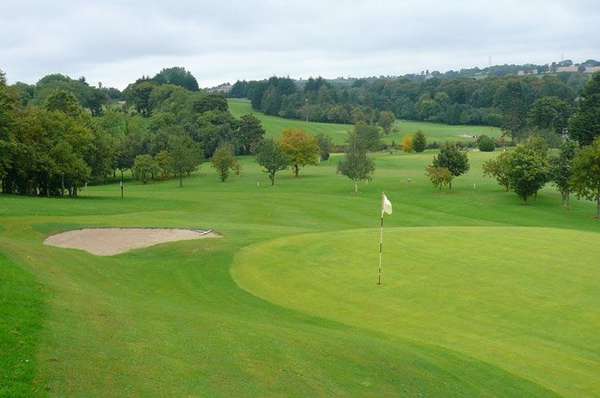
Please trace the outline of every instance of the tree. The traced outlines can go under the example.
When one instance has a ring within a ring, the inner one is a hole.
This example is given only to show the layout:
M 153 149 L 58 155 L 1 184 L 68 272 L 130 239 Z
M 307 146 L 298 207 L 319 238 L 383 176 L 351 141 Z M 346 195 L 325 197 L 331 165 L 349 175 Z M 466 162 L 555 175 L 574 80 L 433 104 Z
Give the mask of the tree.
M 295 177 L 298 177 L 300 167 L 303 167 L 307 165 L 314 165 L 318 164 L 319 155 L 320 151 L 317 139 L 313 136 L 308 134 L 302 130 L 298 129 L 288 129 L 284 131 L 280 144 L 281 149 L 287 156 L 293 169 Z
M 3 182 L 6 175 L 11 168 L 12 158 L 12 149 L 13 145 L 7 141 L 0 139 L 0 182 Z M 2 189 L 2 186 L 0 186 L 0 189 Z
M 573 190 L 579 198 L 583 198 L 595 201 L 597 208 L 597 217 L 600 221 L 600 138 L 597 138 L 591 145 L 580 150 L 574 159 L 572 170 L 572 179 L 571 181 Z
M 183 175 L 185 174 L 189 175 L 202 163 L 202 150 L 201 146 L 192 140 L 189 136 L 181 134 L 182 135 L 175 135 L 170 137 L 168 143 L 168 150 L 173 159 L 173 170 L 179 178 L 179 187 L 183 187 Z
M 520 145 L 510 154 L 508 166 L 508 176 L 509 184 L 516 194 L 526 202 L 530 196 L 534 195 L 545 185 L 548 180 L 549 174 L 549 166 L 546 156 L 533 146 L 529 144 Z
M 133 167 L 133 173 L 136 178 L 146 184 L 149 179 L 154 179 L 156 175 L 160 172 L 160 168 L 158 164 L 154 158 L 151 155 L 145 154 L 136 156 Z
M 370 125 L 362 122 L 358 122 L 354 127 L 354 131 L 358 140 L 356 144 L 364 148 L 368 151 L 378 151 L 381 147 L 381 138 L 379 130 L 376 126 Z
M 528 115 L 528 122 L 533 127 L 551 130 L 560 135 L 568 125 L 568 120 L 571 114 L 571 106 L 565 101 L 557 97 L 551 96 L 541 97 L 533 103 Z
M 481 135 L 478 139 L 477 143 L 478 147 L 481 152 L 493 152 L 495 149 L 495 143 L 494 139 L 486 135 Z
M 216 170 L 219 175 L 222 182 L 225 182 L 229 175 L 230 170 L 236 170 L 240 167 L 236 158 L 235 158 L 233 149 L 231 145 L 227 144 L 219 146 L 213 155 L 212 160 L 212 165 Z
M 271 139 L 265 139 L 259 146 L 257 150 L 257 155 L 256 155 L 258 164 L 263 167 L 268 175 L 272 185 L 275 185 L 275 177 L 277 172 L 286 169 L 290 164 L 289 158 L 287 156 L 282 150 L 278 143 Z
M 383 130 L 386 135 L 389 134 L 395 121 L 395 115 L 391 112 L 387 111 L 383 111 L 379 113 L 378 124 Z
M 436 167 L 432 165 L 429 165 L 426 170 L 426 172 L 432 183 L 435 186 L 440 190 L 445 186 L 451 187 L 452 179 L 453 181 L 454 175 L 450 171 L 450 170 L 444 167 Z
M 550 160 L 550 173 L 551 179 L 556 185 L 562 197 L 562 205 L 568 207 L 569 205 L 570 194 L 572 190 L 572 172 L 573 160 L 575 157 L 577 150 L 577 145 L 575 142 L 568 140 L 561 145 L 560 149 L 559 156 Z
M 435 167 L 447 168 L 451 172 L 453 176 L 457 177 L 467 172 L 470 167 L 467 154 L 454 143 L 446 143 L 440 147 L 440 151 L 434 158 L 432 164 Z M 452 189 L 452 182 L 449 183 L 449 188 Z
M 170 153 L 166 150 L 162 150 L 154 157 L 161 171 L 161 176 L 164 178 L 169 178 L 173 173 L 173 166 L 174 160 Z
M 320 154 L 320 158 L 323 162 L 324 161 L 328 160 L 330 156 L 330 153 L 333 147 L 333 143 L 330 137 L 322 133 L 320 133 L 320 134 L 316 136 L 318 143 Z
M 0 69 L 0 139 L 4 139 L 7 137 L 9 129 L 14 121 L 16 114 L 18 102 L 17 98 L 6 85 L 5 74 Z
M 495 178 L 499 184 L 505 188 L 507 193 L 510 189 L 509 171 L 510 163 L 510 152 L 503 152 L 494 159 L 491 159 L 483 163 L 483 174 L 488 177 Z
M 404 152 L 409 153 L 413 151 L 413 137 L 409 136 L 411 135 L 407 135 L 403 137 L 402 148 Z
M 259 119 L 252 115 L 248 114 L 241 117 L 236 136 L 239 147 L 240 154 L 252 154 L 256 152 L 256 149 L 264 137 L 265 131 Z
M 580 145 L 590 145 L 596 137 L 600 136 L 600 73 L 595 73 L 587 84 L 582 94 L 576 111 L 570 121 L 569 130 L 570 135 L 574 140 L 578 141 Z
M 134 105 L 138 113 L 145 117 L 149 117 L 151 113 L 151 95 L 156 86 L 153 82 L 147 80 L 143 80 L 128 86 L 125 91 L 125 94 L 128 102 Z
M 79 117 L 82 112 L 80 105 L 77 99 L 74 95 L 69 92 L 60 90 L 53 93 L 46 99 L 46 109 L 50 111 L 59 111 L 64 113 L 69 116 L 74 117 Z
M 344 175 L 352 180 L 354 184 L 354 192 L 358 193 L 358 183 L 361 181 L 370 179 L 375 167 L 373 160 L 367 157 L 367 150 L 357 132 L 355 131 L 350 133 L 349 132 L 348 143 L 345 156 L 338 164 L 338 172 Z
M 426 138 L 422 131 L 418 130 L 415 134 L 412 141 L 413 141 L 413 147 L 415 151 L 415 152 L 420 153 L 424 151 L 425 151 L 427 144 Z
M 529 88 L 521 79 L 513 78 L 505 82 L 497 91 L 495 101 L 503 113 L 502 119 L 502 128 L 510 133 L 512 138 L 515 139 L 519 137 L 526 125 L 529 94 L 528 92 Z
M 96 164 L 92 155 L 101 154 L 94 146 L 94 132 L 88 127 L 89 121 L 81 117 L 73 118 L 60 111 L 49 111 L 43 108 L 33 106 L 19 112 L 19 117 L 11 123 L 8 133 L 0 131 L 0 141 L 4 141 L 2 153 L 10 158 L 1 160 L 3 171 L 2 188 L 4 192 L 25 195 L 35 195 L 44 196 L 63 195 L 66 188 L 70 197 L 78 196 L 78 189 L 88 181 L 92 171 L 90 165 Z
M 170 68 L 162 69 L 152 80 L 159 84 L 170 84 L 179 86 L 191 91 L 198 91 L 199 87 L 198 83 L 195 77 L 188 71 L 182 67 L 172 67 Z
M 192 107 L 193 111 L 199 113 L 203 113 L 212 111 L 228 112 L 228 105 L 227 101 L 223 95 L 219 94 L 207 94 L 199 97 L 193 101 Z

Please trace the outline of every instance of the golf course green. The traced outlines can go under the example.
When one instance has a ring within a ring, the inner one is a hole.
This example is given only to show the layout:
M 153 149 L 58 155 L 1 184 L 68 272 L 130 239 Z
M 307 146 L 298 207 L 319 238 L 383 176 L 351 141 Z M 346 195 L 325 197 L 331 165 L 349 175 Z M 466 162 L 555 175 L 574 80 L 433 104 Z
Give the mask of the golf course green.
M 570 211 L 560 206 L 560 195 L 549 185 L 527 205 L 482 175 L 481 164 L 498 153 L 469 152 L 471 171 L 455 180 L 453 192 L 435 190 L 423 171 L 435 152 L 420 154 L 375 154 L 375 177 L 354 195 L 352 182 L 336 173 L 338 154 L 317 166 L 303 168 L 297 179 L 289 171 L 281 172 L 274 187 L 252 157 L 241 158 L 242 172 L 223 183 L 207 163 L 179 186 L 176 180 L 151 183 L 126 182 L 122 201 L 118 184 L 86 187 L 77 200 L 0 196 L 0 396 L 102 397 L 153 396 L 223 397 L 285 396 L 454 397 L 600 397 L 600 260 L 600 228 L 591 202 L 574 200 Z M 99 258 L 81 250 L 44 246 L 46 237 L 60 232 L 89 227 L 156 227 L 216 230 L 223 238 L 181 241 Z M 382 190 L 394 204 L 393 214 L 385 218 L 383 285 L 377 285 L 379 211 Z
M 394 142 L 399 145 L 405 135 L 412 135 L 418 131 L 422 131 L 427 137 L 429 142 L 435 142 L 442 143 L 446 141 L 474 141 L 473 136 L 487 135 L 493 137 L 501 136 L 501 131 L 498 127 L 463 125 L 451 125 L 436 123 L 400 120 L 395 123 L 393 132 L 383 137 L 383 142 L 390 144 Z M 344 143 L 348 132 L 354 126 L 345 124 L 308 122 L 300 120 L 284 119 L 279 117 L 271 116 L 253 110 L 249 101 L 244 99 L 228 99 L 229 107 L 232 114 L 237 117 L 247 114 L 252 114 L 260 119 L 269 137 L 279 137 L 284 129 L 289 128 L 302 129 L 312 134 L 324 134 L 330 136 L 334 143 L 339 144 Z

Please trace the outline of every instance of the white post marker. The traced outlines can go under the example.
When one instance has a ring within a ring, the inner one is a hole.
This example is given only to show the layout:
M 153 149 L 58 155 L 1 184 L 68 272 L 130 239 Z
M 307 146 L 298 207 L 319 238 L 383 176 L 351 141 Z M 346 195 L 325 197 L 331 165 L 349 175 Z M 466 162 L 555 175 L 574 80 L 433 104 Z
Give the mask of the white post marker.
M 382 259 L 383 237 L 384 214 L 392 215 L 392 204 L 383 191 L 382 194 L 382 207 L 381 212 L 380 235 L 379 259 L 378 280 L 378 285 L 381 285 L 382 273 Z

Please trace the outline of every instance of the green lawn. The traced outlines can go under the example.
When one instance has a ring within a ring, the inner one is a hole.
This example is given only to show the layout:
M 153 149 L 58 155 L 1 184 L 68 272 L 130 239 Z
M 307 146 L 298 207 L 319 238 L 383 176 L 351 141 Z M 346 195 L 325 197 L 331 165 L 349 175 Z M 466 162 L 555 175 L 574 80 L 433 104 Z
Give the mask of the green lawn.
M 481 175 L 481 162 L 497 154 L 470 153 L 471 172 L 456 180 L 454 193 L 434 191 L 423 172 L 434 153 L 377 155 L 375 177 L 354 196 L 351 182 L 335 173 L 336 156 L 318 166 L 305 168 L 297 179 L 284 171 L 273 188 L 251 158 L 242 159 L 242 175 L 220 184 L 214 170 L 205 164 L 178 189 L 178 181 L 127 185 L 125 201 L 119 199 L 119 184 L 86 188 L 78 200 L 0 196 L 0 307 L 3 317 L 0 327 L 0 392 L 6 396 L 188 396 L 192 397 L 279 396 L 533 397 L 537 396 L 600 397 L 600 320 L 597 315 L 600 302 L 600 224 L 593 219 L 594 207 L 590 202 L 574 201 L 571 211 L 560 207 L 560 196 L 549 186 L 528 206 Z M 172 243 L 110 257 L 96 257 L 84 252 L 43 246 L 42 242 L 51 233 L 86 226 L 111 226 L 213 228 L 224 238 Z M 376 286 L 380 191 L 385 190 L 394 205 L 394 214 L 386 219 L 383 287 Z
M 245 114 L 253 114 L 260 119 L 269 137 L 279 137 L 284 129 L 291 128 L 299 128 L 316 135 L 322 133 L 330 136 L 337 145 L 345 142 L 347 132 L 352 129 L 352 125 L 329 123 L 307 122 L 299 120 L 287 119 L 267 115 L 253 110 L 249 101 L 242 99 L 228 99 L 229 107 L 234 116 L 239 117 Z M 401 143 L 403 138 L 407 133 L 411 135 L 420 130 L 426 135 L 428 142 L 435 142 L 442 143 L 446 141 L 472 141 L 472 137 L 484 134 L 495 137 L 499 136 L 501 132 L 499 128 L 486 126 L 456 126 L 434 123 L 401 120 L 396 122 L 393 132 L 384 137 L 383 141 L 389 144 L 393 141 L 397 144 Z

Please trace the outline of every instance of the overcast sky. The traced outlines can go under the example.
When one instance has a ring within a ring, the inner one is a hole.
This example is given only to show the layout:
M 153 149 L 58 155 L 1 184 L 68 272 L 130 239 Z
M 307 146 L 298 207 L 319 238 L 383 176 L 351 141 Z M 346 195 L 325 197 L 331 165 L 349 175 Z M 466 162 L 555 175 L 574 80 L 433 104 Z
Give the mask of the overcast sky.
M 21 81 L 33 83 L 48 73 L 60 72 L 74 77 L 85 76 L 89 82 L 122 88 L 142 75 L 153 75 L 166 66 L 184 66 L 193 73 L 203 87 L 240 79 L 256 79 L 277 75 L 297 78 L 321 75 L 325 77 L 391 75 L 418 72 L 425 69 L 442 71 L 477 66 L 487 66 L 490 56 L 493 64 L 514 63 L 546 63 L 566 57 L 578 62 L 590 58 L 600 59 L 600 0 L 540 1 L 430 0 L 384 1 L 226 1 L 173 0 L 167 1 L 133 0 L 127 1 L 105 0 L 95 2 L 58 0 L 46 1 L 0 0 L 0 66 L 10 82 Z

